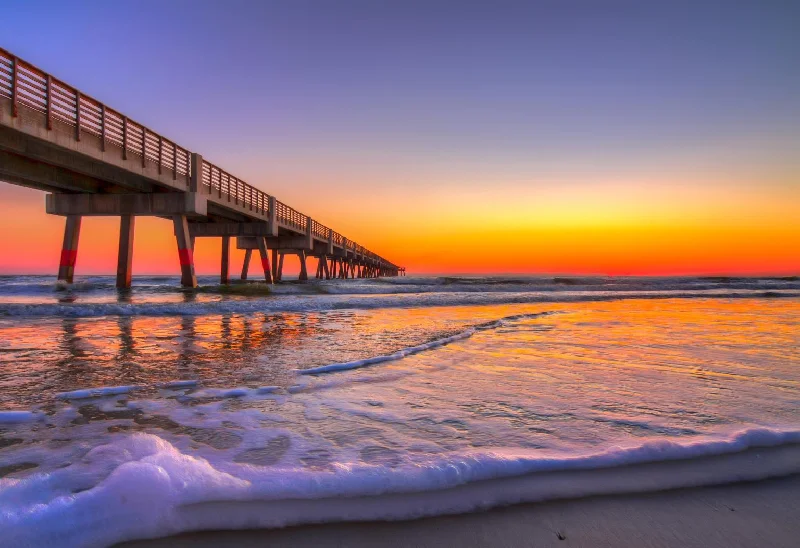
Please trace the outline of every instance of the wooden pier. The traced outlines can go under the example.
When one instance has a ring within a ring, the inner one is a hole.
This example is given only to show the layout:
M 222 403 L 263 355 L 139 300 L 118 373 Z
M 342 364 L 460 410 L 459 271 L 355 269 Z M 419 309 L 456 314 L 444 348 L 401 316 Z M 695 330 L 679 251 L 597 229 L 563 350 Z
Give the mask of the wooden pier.
M 172 220 L 180 265 L 182 286 L 197 286 L 193 254 L 196 237 L 222 238 L 221 283 L 229 283 L 230 239 L 235 237 L 237 248 L 246 250 L 241 278 L 246 280 L 253 251 L 258 250 L 266 282 L 281 281 L 284 254 L 294 254 L 300 258 L 300 280 L 308 280 L 307 259 L 317 258 L 316 279 L 340 279 L 406 275 L 404 269 L 205 160 L 202 155 L 185 148 L 0 48 L 0 180 L 46 191 L 46 213 L 65 216 L 65 229 L 58 278 L 71 284 L 75 270 L 82 216 L 118 216 L 120 223 L 117 287 L 130 288 L 135 220 L 136 216 L 155 216 Z

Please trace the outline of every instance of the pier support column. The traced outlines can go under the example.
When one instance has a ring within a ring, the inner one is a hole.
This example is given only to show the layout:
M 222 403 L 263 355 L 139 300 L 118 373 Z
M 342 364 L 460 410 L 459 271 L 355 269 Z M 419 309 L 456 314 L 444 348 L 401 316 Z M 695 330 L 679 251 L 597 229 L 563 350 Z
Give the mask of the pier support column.
M 68 215 L 66 218 L 65 230 L 59 267 L 58 280 L 73 283 L 74 271 L 76 261 L 81 220 L 81 216 L 77 215 Z
M 221 260 L 220 283 L 224 285 L 229 284 L 229 273 L 230 251 L 230 237 L 226 236 L 222 238 L 221 256 Z
M 186 215 L 173 215 L 174 229 L 178 247 L 178 251 L 181 269 L 181 286 L 193 288 L 197 286 L 197 281 L 194 266 L 192 240 L 189 231 L 187 219 Z
M 267 243 L 265 237 L 258 237 L 257 240 L 261 261 L 266 283 L 271 284 L 273 283 L 272 268 L 270 264 L 269 255 L 269 251 L 267 248 Z
M 252 254 L 252 249 L 245 249 L 245 255 L 241 275 L 241 280 L 247 280 L 249 266 Z
M 303 281 L 307 281 L 308 279 L 306 263 L 306 251 L 302 250 L 298 252 L 300 264 L 300 269 L 299 280 Z
M 323 270 L 324 279 L 329 280 L 330 280 L 330 272 L 328 256 L 327 258 L 326 256 L 322 264 Z
M 131 287 L 132 275 L 132 262 L 134 237 L 135 217 L 131 215 L 122 215 L 120 218 L 120 228 L 119 241 L 118 260 L 116 282 L 116 287 L 122 289 L 127 289 Z
M 272 270 L 273 284 L 281 279 L 278 274 L 278 249 L 271 249 L 272 259 Z
M 282 274 L 284 263 L 284 258 L 285 254 L 284 253 L 280 253 L 279 257 L 277 273 L 277 281 L 281 281 L 282 279 Z

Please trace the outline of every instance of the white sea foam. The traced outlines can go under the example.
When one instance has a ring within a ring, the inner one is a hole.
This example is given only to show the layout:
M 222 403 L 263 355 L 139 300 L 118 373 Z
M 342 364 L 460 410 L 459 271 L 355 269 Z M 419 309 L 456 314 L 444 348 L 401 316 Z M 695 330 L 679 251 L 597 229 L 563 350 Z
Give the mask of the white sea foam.
M 21 410 L 17 411 L 12 411 L 0 411 L 0 424 L 4 423 L 8 424 L 30 422 L 40 420 L 43 416 L 43 414 L 38 412 Z
M 128 386 L 96 387 L 97 388 L 83 389 L 60 393 L 56 394 L 56 398 L 66 400 L 97 398 L 101 398 L 115 395 L 126 394 L 141 388 L 141 386 L 135 385 L 130 385 Z
M 259 396 L 273 394 L 281 389 L 276 386 L 263 386 L 265 387 L 252 388 L 242 387 L 221 389 L 219 388 L 206 388 L 191 393 L 190 397 L 197 399 L 228 398 L 242 398 L 250 396 Z
M 175 381 L 172 381 L 161 383 L 157 385 L 159 388 L 172 389 L 190 388 L 196 386 L 199 382 L 196 380 L 179 380 Z
M 355 369 L 389 361 L 395 361 L 414 354 L 441 347 L 460 340 L 466 339 L 481 331 L 500 328 L 515 320 L 529 319 L 549 314 L 550 313 L 539 313 L 537 314 L 525 314 L 509 316 L 498 320 L 471 327 L 459 333 L 414 346 L 405 348 L 388 355 L 378 356 L 347 362 L 331 364 L 298 370 L 299 373 L 307 375 L 335 372 Z
M 103 546 L 129 539 L 163 536 L 189 530 L 276 527 L 292 524 L 348 520 L 401 519 L 468 511 L 504 504 L 610 493 L 625 493 L 760 479 L 800 472 L 800 431 L 757 428 L 687 443 L 654 440 L 635 447 L 612 448 L 597 454 L 540 456 L 529 451 L 505 450 L 450 454 L 407 466 L 394 467 L 341 462 L 329 471 L 217 462 L 187 455 L 163 439 L 147 433 L 114 437 L 110 443 L 95 448 L 73 465 L 47 473 L 34 474 L 22 479 L 0 479 L 0 526 L 5 544 L 18 547 L 51 546 Z M 700 459 L 727 454 L 725 462 Z M 767 447 L 777 449 L 749 452 L 744 450 Z M 652 466 L 629 466 L 644 463 L 657 463 Z M 669 460 L 674 468 L 662 469 Z

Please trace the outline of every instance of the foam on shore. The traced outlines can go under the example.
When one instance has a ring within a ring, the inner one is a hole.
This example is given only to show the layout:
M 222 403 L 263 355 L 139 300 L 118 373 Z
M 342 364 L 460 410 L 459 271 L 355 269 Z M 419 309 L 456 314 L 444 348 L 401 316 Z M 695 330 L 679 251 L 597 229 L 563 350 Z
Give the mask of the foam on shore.
M 56 398 L 64 400 L 72 400 L 96 398 L 100 398 L 117 395 L 126 394 L 141 388 L 139 385 L 128 385 L 122 386 L 99 387 L 86 389 L 82 389 L 66 392 L 56 394 Z
M 212 461 L 186 455 L 165 440 L 151 434 L 120 435 L 88 452 L 83 458 L 68 467 L 19 479 L 0 478 L 0 526 L 5 544 L 17 546 L 103 546 L 126 540 L 164 536 L 192 530 L 278 527 L 293 524 L 356 520 L 392 520 L 471 511 L 507 504 L 615 493 L 629 493 L 757 480 L 800 472 L 800 430 L 753 428 L 731 434 L 688 443 L 653 441 L 632 447 L 615 447 L 592 455 L 544 456 L 518 450 L 459 453 L 397 467 L 339 462 L 333 469 L 324 471 Z

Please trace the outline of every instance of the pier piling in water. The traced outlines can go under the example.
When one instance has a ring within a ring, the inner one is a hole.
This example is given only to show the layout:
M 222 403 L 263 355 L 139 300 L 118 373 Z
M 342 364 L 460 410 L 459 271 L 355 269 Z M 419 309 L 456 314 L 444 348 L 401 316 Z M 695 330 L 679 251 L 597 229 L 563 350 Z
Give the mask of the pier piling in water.
M 131 287 L 132 275 L 132 266 L 135 220 L 134 215 L 122 215 L 120 218 L 120 228 L 118 258 L 116 282 L 116 287 L 122 289 L 127 289 Z
M 66 218 L 64 236 L 58 274 L 58 280 L 69 283 L 73 282 L 74 271 L 76 262 L 81 222 L 81 217 L 78 215 L 68 215 Z

